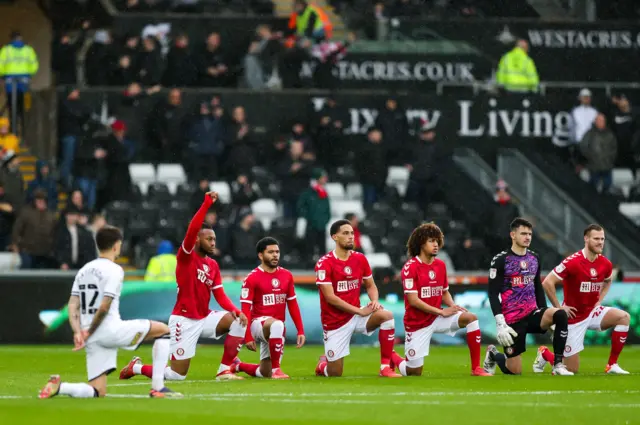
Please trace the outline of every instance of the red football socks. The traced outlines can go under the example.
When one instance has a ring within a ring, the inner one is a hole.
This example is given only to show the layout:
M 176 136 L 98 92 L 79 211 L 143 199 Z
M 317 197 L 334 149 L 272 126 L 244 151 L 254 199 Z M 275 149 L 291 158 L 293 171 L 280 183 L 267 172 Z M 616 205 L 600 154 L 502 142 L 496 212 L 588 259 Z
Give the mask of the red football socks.
M 141 369 L 141 375 L 143 375 L 149 378 L 152 378 L 152 369 L 153 369 L 152 365 L 143 365 Z
M 555 357 L 553 352 L 551 352 L 548 348 L 544 347 L 546 348 L 542 351 L 542 356 L 544 359 L 546 361 L 552 364 L 553 365 L 555 361 Z
M 608 361 L 608 365 L 612 365 L 617 363 L 620 354 L 623 349 L 625 343 L 627 339 L 628 331 L 623 332 L 614 330 L 611 335 L 611 349 L 610 356 Z
M 467 344 L 469 349 L 471 362 L 471 369 L 474 370 L 480 366 L 481 346 L 481 333 L 480 329 L 478 329 L 467 333 Z
M 269 347 L 272 369 L 280 368 L 281 360 L 283 352 L 284 338 L 269 338 Z
M 235 358 L 236 358 L 242 345 L 244 338 L 228 335 L 227 336 L 224 343 L 224 352 L 222 357 L 221 364 L 226 366 L 230 366 Z
M 259 370 L 260 366 L 259 364 L 255 364 L 243 363 L 242 362 L 238 364 L 238 370 L 239 372 L 243 372 L 253 377 L 257 377 L 257 371 Z
M 379 337 L 381 360 L 381 365 L 389 365 L 390 363 L 393 351 L 395 337 L 394 333 L 395 329 L 380 329 L 379 333 Z

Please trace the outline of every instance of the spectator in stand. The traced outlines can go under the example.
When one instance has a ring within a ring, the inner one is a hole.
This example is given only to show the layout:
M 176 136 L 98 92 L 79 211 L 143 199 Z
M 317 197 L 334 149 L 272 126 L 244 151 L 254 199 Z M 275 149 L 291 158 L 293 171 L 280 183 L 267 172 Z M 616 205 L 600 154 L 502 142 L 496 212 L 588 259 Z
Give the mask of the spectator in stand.
M 190 51 L 189 42 L 189 37 L 185 34 L 179 34 L 175 39 L 173 46 L 171 47 L 167 56 L 167 64 L 163 78 L 163 85 L 167 87 L 189 87 L 197 84 L 197 74 L 198 70 L 194 59 Z
M 513 202 L 511 196 L 508 191 L 508 184 L 502 178 L 496 182 L 496 191 L 494 195 L 495 204 L 491 210 L 487 211 L 488 217 L 484 220 L 490 225 L 486 228 L 490 230 L 485 238 L 490 251 L 493 252 L 502 252 L 511 242 L 507 235 L 506 229 L 509 223 L 515 218 L 521 216 L 518 208 Z
M 554 142 L 559 149 L 559 154 L 562 159 L 566 161 L 570 159 L 576 160 L 580 152 L 573 152 L 574 147 L 580 144 L 584 136 L 592 127 L 598 112 L 591 104 L 592 99 L 590 90 L 585 88 L 580 91 L 578 97 L 580 104 L 573 109 L 571 113 L 572 121 L 572 144 L 567 147 L 560 146 L 558 143 L 562 144 L 562 142 L 556 140 L 559 138 L 554 138 Z
M 475 270 L 482 269 L 486 264 L 486 250 L 482 241 L 477 240 L 467 237 L 462 239 L 453 252 L 453 261 L 457 269 L 464 270 Z M 504 250 L 505 245 L 500 249 Z
M 105 86 L 109 85 L 110 75 L 116 63 L 116 53 L 114 49 L 112 37 L 110 32 L 106 30 L 97 30 L 94 36 L 94 41 L 87 53 L 85 60 L 85 76 L 88 85 L 97 86 Z
M 635 181 L 638 164 L 634 155 L 632 147 L 632 143 L 634 135 L 640 129 L 638 125 L 638 118 L 628 99 L 623 95 L 612 97 L 612 103 L 614 107 L 612 119 L 612 129 L 616 137 L 618 144 L 618 152 L 616 164 L 618 166 L 630 169 L 633 175 Z
M 238 223 L 232 231 L 231 238 L 231 242 L 232 256 L 238 269 L 250 270 L 256 267 L 257 262 L 255 248 L 257 243 L 262 237 L 262 230 L 260 225 L 256 220 L 254 215 L 248 209 L 240 215 Z
M 150 149 L 150 153 L 154 155 L 153 159 L 159 162 L 179 162 L 182 158 L 183 149 L 182 108 L 182 92 L 178 89 L 171 89 L 166 100 L 159 101 L 151 112 L 147 122 L 147 133 Z
M 604 114 L 598 114 L 594 122 L 594 126 L 585 134 L 580 144 L 580 150 L 582 154 L 586 159 L 586 166 L 590 174 L 590 183 L 598 190 L 601 183 L 601 191 L 604 193 L 608 192 L 612 184 L 612 171 L 614 167 L 617 156 L 618 145 L 614 134 L 607 126 L 606 119 Z
M 259 187 L 256 183 L 251 182 L 246 174 L 240 174 L 231 184 L 231 194 L 233 207 L 239 209 L 250 207 L 252 203 L 261 198 L 261 191 Z
M 150 259 L 145 273 L 144 280 L 148 282 L 176 282 L 177 255 L 174 252 L 173 244 L 167 240 L 162 240 L 158 245 L 156 255 Z
M 363 188 L 363 205 L 365 209 L 369 210 L 378 200 L 381 193 L 383 193 L 386 181 L 388 165 L 387 164 L 387 151 L 383 143 L 382 132 L 375 128 L 368 131 L 368 141 L 358 153 L 355 159 L 355 163 L 356 171 L 359 176 L 359 180 Z
M 312 161 L 315 160 L 314 145 L 311 136 L 306 132 L 305 124 L 300 121 L 295 121 L 292 127 L 291 138 L 292 140 L 302 142 L 304 154 L 303 153 L 304 158 Z
M 248 52 L 244 59 L 244 84 L 249 88 L 258 90 L 266 88 L 276 88 L 281 86 L 281 81 L 274 72 L 276 68 L 278 56 L 282 52 L 281 34 L 273 33 L 268 25 L 259 25 L 256 30 L 256 37 L 249 46 Z
M 389 97 L 385 102 L 384 106 L 380 111 L 375 123 L 375 127 L 381 130 L 387 153 L 387 165 L 397 165 L 404 164 L 406 160 L 406 142 L 409 135 L 409 125 L 407 120 L 406 111 L 398 105 L 397 99 L 393 97 Z
M 189 141 L 190 160 L 186 170 L 191 176 L 192 180 L 200 179 L 215 180 L 219 177 L 219 168 L 225 147 L 225 134 L 222 121 L 215 119 L 210 110 L 207 102 L 204 102 L 199 105 L 199 113 L 191 125 L 188 133 Z
M 71 205 L 63 214 L 64 218 L 59 221 L 55 234 L 54 251 L 56 260 L 61 270 L 77 270 L 83 267 L 87 263 L 97 258 L 94 239 L 90 231 L 78 223 L 82 212 Z
M 82 100 L 78 89 L 71 89 L 65 99 L 61 101 L 58 111 L 58 132 L 61 144 L 60 149 L 60 166 L 61 180 L 63 184 L 68 187 L 71 185 L 73 167 L 79 140 L 84 134 L 83 128 L 90 117 L 91 113 Z
M 73 41 L 69 33 L 65 31 L 60 34 L 55 40 L 52 47 L 51 60 L 51 67 L 55 75 L 56 85 L 75 85 L 78 83 L 77 78 L 77 56 L 79 51 L 82 47 L 86 38 L 86 32 L 90 26 L 89 21 L 84 21 L 80 31 Z
M 337 63 L 345 58 L 349 47 L 356 39 L 355 33 L 349 31 L 346 41 L 340 41 L 324 40 L 316 44 L 312 47 L 310 52 L 312 57 L 314 70 L 313 75 L 313 84 L 315 88 L 334 90 L 339 84 L 338 78 L 334 77 L 334 73 L 339 71 L 336 68 Z
M 435 132 L 426 125 L 420 130 L 417 143 L 415 141 L 411 150 L 409 162 L 406 166 L 410 172 L 410 177 L 406 194 L 406 201 L 417 203 L 424 212 L 429 203 L 433 202 L 443 183 L 439 177 L 441 168 L 446 166 L 443 146 L 438 145 Z
M 359 252 L 363 252 L 362 246 L 361 239 L 362 234 L 359 228 L 359 218 L 353 213 L 348 213 L 343 217 L 350 222 L 352 227 L 354 231 L 354 250 Z
M 74 162 L 74 170 L 75 184 L 82 192 L 88 209 L 92 211 L 96 207 L 98 187 L 106 182 L 108 172 L 106 159 L 107 155 L 107 151 L 103 140 L 92 137 L 85 137 L 80 141 Z
M 257 165 L 257 158 L 256 145 L 253 132 L 251 127 L 247 121 L 245 110 L 241 105 L 233 109 L 232 120 L 229 130 L 230 136 L 228 149 L 229 153 L 227 159 L 227 175 L 234 177 L 242 173 L 249 174 L 252 168 Z
M 200 52 L 197 59 L 199 78 L 199 85 L 206 87 L 226 87 L 229 81 L 228 75 L 229 71 L 227 61 L 221 45 L 220 33 L 213 32 L 208 35 L 204 48 Z
M 142 42 L 142 49 L 137 58 L 136 59 L 137 80 L 144 86 L 153 86 L 161 83 L 164 69 L 163 56 L 158 46 L 159 42 L 153 37 L 145 37 Z
M 25 198 L 24 189 L 24 179 L 20 169 L 20 161 L 17 155 L 12 151 L 7 151 L 3 157 L 2 167 L 0 171 L 0 180 L 4 188 L 5 199 L 12 205 L 16 215 L 19 213 L 24 203 Z
M 78 189 L 75 189 L 69 194 L 68 199 L 68 203 L 67 207 L 73 209 L 78 210 L 81 216 L 86 216 L 92 213 L 91 212 L 84 202 L 84 197 L 82 191 Z
M 106 152 L 106 164 L 108 172 L 105 190 L 105 199 L 101 199 L 100 207 L 116 200 L 129 200 L 131 197 L 131 192 L 132 182 L 129 170 L 129 166 L 135 154 L 135 147 L 134 143 L 127 139 L 126 134 L 127 130 L 125 124 L 121 121 L 117 120 L 111 125 L 112 133 L 106 139 L 104 145 Z
M 120 56 L 129 56 L 131 59 L 131 63 L 135 69 L 135 60 L 138 55 L 140 47 L 140 35 L 133 33 L 131 33 L 124 36 L 125 42 L 120 52 Z
M 205 224 L 209 225 L 216 234 L 216 246 L 212 257 L 217 261 L 221 261 L 225 256 L 229 255 L 230 236 L 228 224 L 223 220 L 219 220 L 218 214 L 214 209 L 210 209 L 205 216 Z
M 326 252 L 326 228 L 331 218 L 330 202 L 326 188 L 328 177 L 327 173 L 321 169 L 315 169 L 312 174 L 311 185 L 300 196 L 297 203 L 298 216 L 307 219 L 305 241 L 308 248 L 308 255 L 317 258 Z
M 128 55 L 124 55 L 119 57 L 118 62 L 110 75 L 109 80 L 109 84 L 113 86 L 121 86 L 128 85 L 136 81 L 138 76 L 134 65 L 132 61 L 132 56 Z
M 176 13 L 203 13 L 203 6 L 200 0 L 173 0 L 172 11 Z
M 301 195 L 309 185 L 309 180 L 312 171 L 313 161 L 308 160 L 303 158 L 304 148 L 302 142 L 292 140 L 289 144 L 289 151 L 287 156 L 278 163 L 275 170 L 278 178 L 282 183 L 282 187 L 286 188 L 282 193 L 282 197 L 284 213 L 285 218 L 296 219 L 298 215 L 297 203 Z
M 317 112 L 315 120 L 316 132 L 315 144 L 319 162 L 330 170 L 342 164 L 346 155 L 344 143 L 342 143 L 342 135 L 344 124 L 346 117 L 346 112 L 337 103 L 334 96 L 330 95 L 327 99 L 321 109 Z
M 0 150 L 11 151 L 18 153 L 19 149 L 19 140 L 15 134 L 10 131 L 10 123 L 8 118 L 4 117 L 0 117 Z
M 6 196 L 3 183 L 0 179 L 0 252 L 6 251 L 11 242 L 11 233 L 15 217 L 15 211 L 14 207 Z
M 126 0 L 124 10 L 128 12 L 163 12 L 167 10 L 168 6 L 168 0 Z
M 57 210 L 58 200 L 58 194 L 57 183 L 52 176 L 50 164 L 43 160 L 38 160 L 36 163 L 36 169 L 35 178 L 28 185 L 26 195 L 26 199 L 27 203 L 32 203 L 34 194 L 38 190 L 44 191 L 47 195 L 47 204 L 50 210 L 55 212 Z
M 145 121 L 137 118 L 139 109 L 143 105 L 143 101 L 153 94 L 160 92 L 161 86 L 155 86 L 145 89 L 138 83 L 130 83 L 127 88 L 120 96 L 113 99 L 110 109 L 115 116 L 119 117 L 124 123 L 127 129 L 128 133 L 142 137 L 145 133 Z M 144 137 L 143 140 L 136 140 L 140 151 L 148 149 L 144 144 Z
M 199 180 L 198 185 L 196 189 L 192 194 L 189 203 L 190 210 L 194 215 L 196 211 L 197 212 L 201 205 L 204 197 L 210 190 L 209 182 L 207 178 L 203 178 Z M 213 208 L 219 204 L 215 203 Z
M 46 197 L 46 193 L 42 191 L 36 191 L 32 204 L 21 209 L 13 228 L 12 233 L 12 250 L 20 255 L 22 264 L 21 269 L 40 269 L 55 268 L 55 261 L 52 257 L 55 227 L 56 223 L 55 213 L 48 211 Z
M 97 233 L 100 229 L 107 225 L 106 219 L 103 214 L 98 213 L 94 213 L 91 217 L 89 224 L 87 228 L 91 233 L 94 240 Z M 96 248 L 96 254 L 98 251 L 96 246 Z
M 502 57 L 499 64 L 496 77 L 497 84 L 508 92 L 524 93 L 529 92 L 537 92 L 539 83 L 539 78 L 534 61 L 528 56 L 529 48 L 529 43 L 525 40 L 521 39 L 516 42 L 516 46 Z

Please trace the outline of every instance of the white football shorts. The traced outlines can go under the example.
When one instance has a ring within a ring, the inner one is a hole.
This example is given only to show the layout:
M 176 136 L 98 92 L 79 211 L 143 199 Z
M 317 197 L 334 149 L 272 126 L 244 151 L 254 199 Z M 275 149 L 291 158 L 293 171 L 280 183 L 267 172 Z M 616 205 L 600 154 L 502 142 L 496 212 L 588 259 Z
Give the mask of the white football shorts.
M 227 311 L 211 311 L 207 317 L 197 320 L 175 315 L 170 316 L 168 325 L 170 329 L 170 351 L 172 358 L 178 360 L 189 359 L 195 356 L 197 343 L 200 337 L 214 339 L 220 339 L 224 334 L 216 335 L 216 329 L 220 321 L 227 313 Z
M 325 353 L 328 361 L 334 361 L 347 356 L 350 354 L 350 342 L 354 333 L 370 336 L 373 332 L 367 332 L 367 323 L 372 314 L 365 316 L 354 315 L 345 325 L 335 330 L 324 331 L 324 341 Z
M 604 317 L 611 308 L 597 305 L 586 319 L 578 323 L 568 325 L 568 333 L 564 355 L 566 357 L 570 357 L 578 353 L 584 349 L 584 340 L 587 330 L 592 330 L 601 331 L 601 323 Z
M 447 317 L 438 316 L 431 325 L 413 332 L 406 332 L 405 339 L 405 354 L 407 361 L 407 366 L 411 368 L 415 368 L 423 366 L 424 362 L 424 357 L 429 355 L 430 343 L 432 337 L 434 333 L 444 333 L 453 336 L 460 329 L 459 324 L 459 318 L 463 312 L 459 312 L 451 316 Z

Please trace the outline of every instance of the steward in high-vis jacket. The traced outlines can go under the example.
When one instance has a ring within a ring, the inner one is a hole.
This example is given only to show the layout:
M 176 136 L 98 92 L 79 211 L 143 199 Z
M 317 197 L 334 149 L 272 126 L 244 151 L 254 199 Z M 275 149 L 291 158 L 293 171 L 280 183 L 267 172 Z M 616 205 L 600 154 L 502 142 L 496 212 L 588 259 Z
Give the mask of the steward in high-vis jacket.
M 539 79 L 535 64 L 528 54 L 529 47 L 527 41 L 519 39 L 515 47 L 501 58 L 498 69 L 496 78 L 498 85 L 504 87 L 504 89 L 510 92 L 536 92 L 538 89 Z

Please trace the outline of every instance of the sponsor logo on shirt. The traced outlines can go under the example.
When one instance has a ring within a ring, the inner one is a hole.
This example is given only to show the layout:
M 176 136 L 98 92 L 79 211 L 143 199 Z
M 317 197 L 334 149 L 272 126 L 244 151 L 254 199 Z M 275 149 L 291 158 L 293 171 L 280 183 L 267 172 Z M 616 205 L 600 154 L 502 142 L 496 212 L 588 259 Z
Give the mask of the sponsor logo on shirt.
M 436 297 L 442 296 L 443 291 L 443 287 L 441 286 L 438 286 L 434 287 L 425 287 L 421 288 L 421 298 L 425 298 Z
M 284 304 L 286 301 L 286 294 L 264 294 L 263 297 L 263 305 L 266 306 L 270 306 L 278 304 Z
M 337 292 L 347 292 L 353 290 L 359 289 L 359 280 L 352 280 L 346 281 L 338 281 L 337 284 Z
M 603 283 L 601 282 L 581 282 L 580 287 L 580 292 L 583 293 L 597 292 L 599 293 L 601 289 Z
M 516 276 L 512 277 L 512 287 L 522 287 L 526 286 L 531 285 L 534 283 L 534 276 L 532 275 L 526 275 L 522 276 Z

